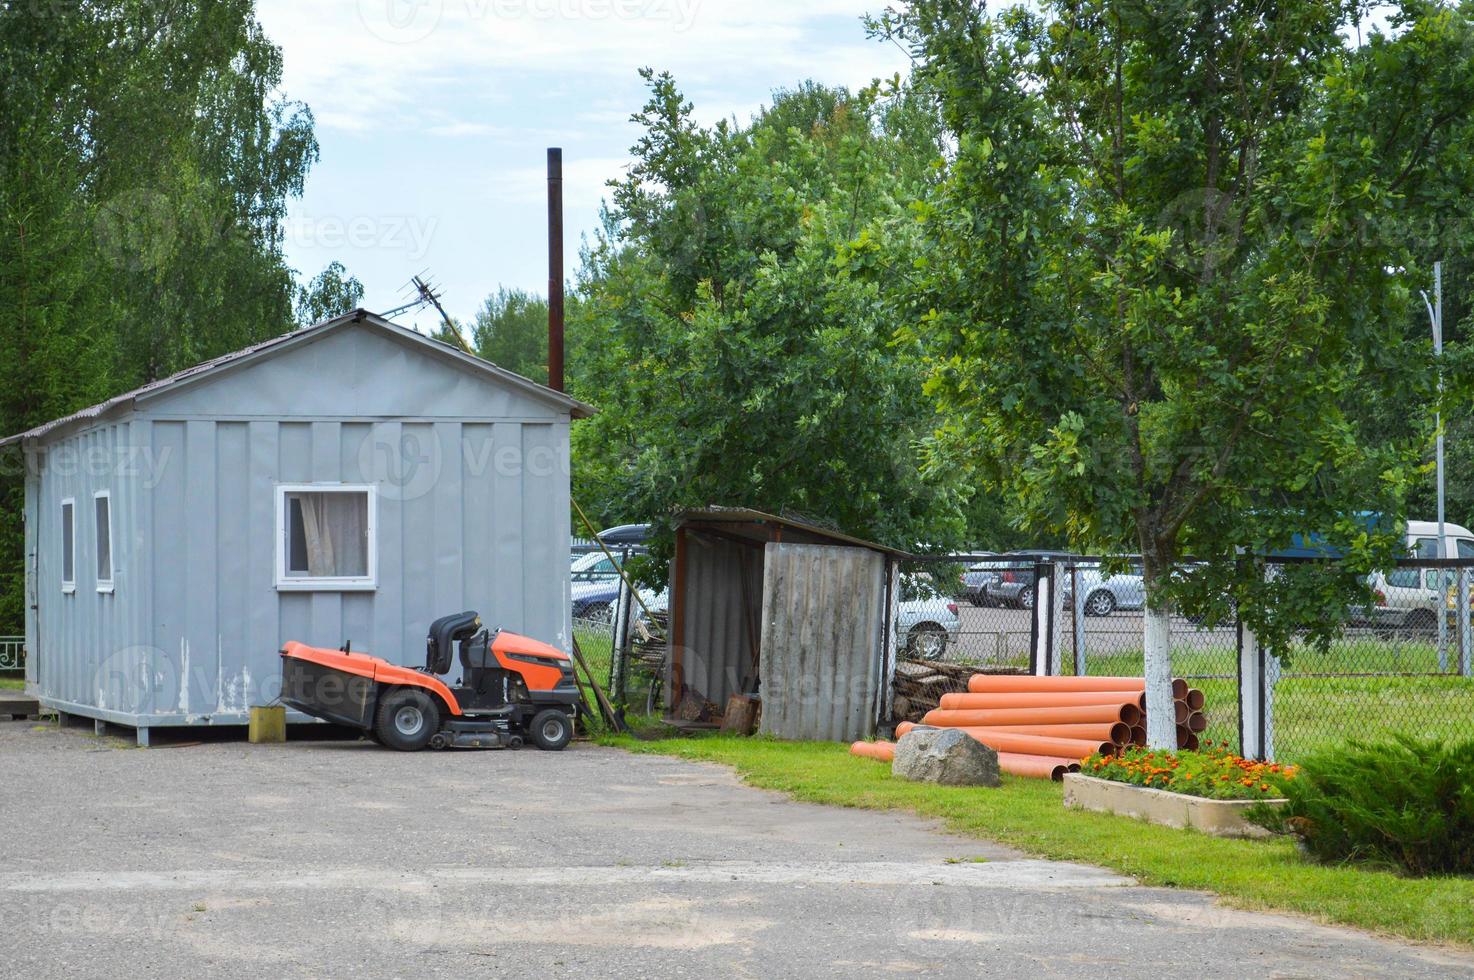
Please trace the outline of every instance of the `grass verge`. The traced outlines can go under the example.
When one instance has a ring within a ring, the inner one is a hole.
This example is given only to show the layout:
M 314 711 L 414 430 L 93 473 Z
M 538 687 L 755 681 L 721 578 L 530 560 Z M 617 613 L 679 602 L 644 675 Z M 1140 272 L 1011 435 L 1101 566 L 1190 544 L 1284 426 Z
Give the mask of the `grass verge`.
M 660 754 L 730 765 L 751 785 L 782 792 L 807 802 L 880 810 L 905 810 L 943 821 L 949 830 L 1000 842 L 1041 857 L 1084 862 L 1126 873 L 1149 885 L 1209 890 L 1237 908 L 1282 911 L 1396 937 L 1474 947 L 1474 878 L 1415 878 L 1357 866 L 1326 866 L 1308 862 L 1288 840 L 1250 841 L 1220 839 L 1192 831 L 1166 828 L 1114 816 L 1064 810 L 1060 785 L 1038 780 L 1006 777 L 999 790 L 942 787 L 894 780 L 884 765 L 849 755 L 845 746 L 832 743 L 793 743 L 767 739 L 714 736 L 643 741 L 625 736 L 602 738 L 601 742 L 635 752 Z
M 0 689 L 19 690 L 24 690 L 25 682 L 23 677 L 17 676 L 0 676 Z

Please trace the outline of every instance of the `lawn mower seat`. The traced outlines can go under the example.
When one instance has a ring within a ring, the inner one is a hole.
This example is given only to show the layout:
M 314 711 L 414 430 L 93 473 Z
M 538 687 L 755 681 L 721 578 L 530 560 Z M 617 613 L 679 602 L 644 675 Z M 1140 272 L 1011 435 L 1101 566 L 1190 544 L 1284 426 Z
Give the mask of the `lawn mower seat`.
M 494 639 L 500 631 L 500 627 L 492 629 L 481 628 L 469 638 L 462 641 L 460 645 L 460 661 L 468 679 L 473 671 L 496 667 L 498 663 L 491 649 Z
M 426 671 L 440 676 L 449 672 L 453 663 L 456 643 L 474 635 L 481 625 L 478 613 L 473 610 L 441 617 L 431 624 L 427 638 Z

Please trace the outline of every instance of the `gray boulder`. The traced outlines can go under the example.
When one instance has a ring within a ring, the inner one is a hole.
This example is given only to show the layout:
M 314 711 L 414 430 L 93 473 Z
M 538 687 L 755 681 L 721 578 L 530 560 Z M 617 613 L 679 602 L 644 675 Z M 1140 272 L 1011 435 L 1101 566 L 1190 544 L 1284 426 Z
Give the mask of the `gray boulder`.
M 893 776 L 913 781 L 925 781 L 951 786 L 977 786 L 998 787 L 1001 783 L 996 751 L 957 729 L 921 727 L 911 730 L 897 742 L 892 768 Z

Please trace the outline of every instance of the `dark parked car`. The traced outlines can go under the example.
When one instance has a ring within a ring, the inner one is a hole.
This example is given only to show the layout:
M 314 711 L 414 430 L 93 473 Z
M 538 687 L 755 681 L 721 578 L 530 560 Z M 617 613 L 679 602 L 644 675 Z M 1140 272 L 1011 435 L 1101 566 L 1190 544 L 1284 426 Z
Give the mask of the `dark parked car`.
M 1034 605 L 1036 572 L 1034 567 L 1037 563 L 1052 561 L 1074 557 L 1071 553 L 1059 551 L 1020 551 L 1000 555 L 997 561 L 997 579 L 987 584 L 984 591 L 985 600 L 993 604 L 1014 606 L 1031 610 Z
M 617 598 L 620 585 L 619 566 L 631 556 L 646 553 L 642 543 L 648 538 L 650 525 L 646 524 L 631 524 L 605 529 L 598 536 L 604 547 L 573 558 L 571 566 L 572 592 L 572 615 L 574 619 L 608 621 L 610 603 Z
M 997 580 L 1003 563 L 992 560 L 985 560 L 971 563 L 962 574 L 963 597 L 976 606 L 982 606 L 987 604 L 986 587 Z
M 576 620 L 585 620 L 603 623 L 610 621 L 610 605 L 617 598 L 621 582 L 617 576 L 605 579 L 590 581 L 575 581 L 572 586 L 572 618 Z

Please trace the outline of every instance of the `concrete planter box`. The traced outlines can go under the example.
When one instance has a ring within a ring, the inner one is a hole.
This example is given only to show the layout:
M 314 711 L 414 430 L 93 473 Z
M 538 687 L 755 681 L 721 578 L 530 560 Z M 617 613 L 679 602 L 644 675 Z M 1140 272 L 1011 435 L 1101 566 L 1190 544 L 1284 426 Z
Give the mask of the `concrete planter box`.
M 1259 838 L 1271 836 L 1267 830 L 1244 820 L 1243 811 L 1260 802 L 1281 806 L 1283 799 L 1254 800 L 1216 800 L 1071 773 L 1064 776 L 1064 806 L 1123 815 L 1171 827 L 1195 829 L 1214 836 Z

